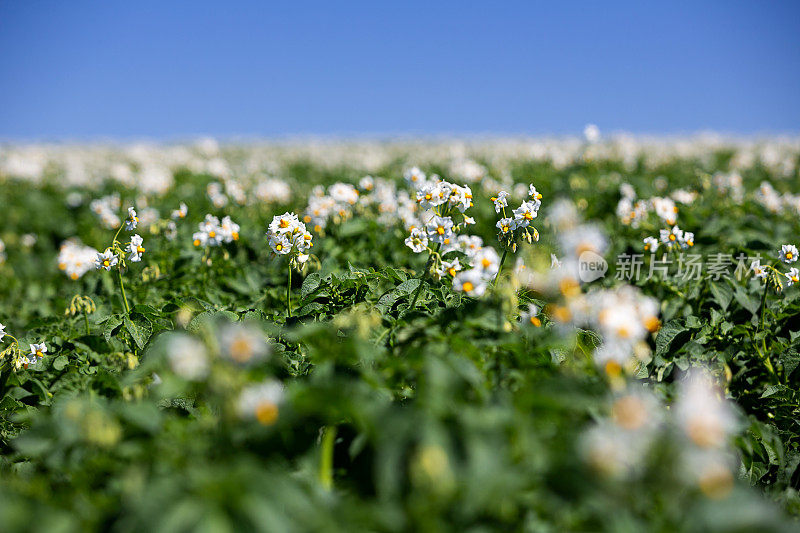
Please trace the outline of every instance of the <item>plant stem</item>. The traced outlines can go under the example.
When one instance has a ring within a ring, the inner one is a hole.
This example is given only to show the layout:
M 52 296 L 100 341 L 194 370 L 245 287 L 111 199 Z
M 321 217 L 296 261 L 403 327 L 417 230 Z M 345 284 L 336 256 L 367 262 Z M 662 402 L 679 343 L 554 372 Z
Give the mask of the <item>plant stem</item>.
M 90 330 L 88 320 L 88 316 L 86 311 L 84 307 L 83 311 L 83 315 L 85 326 L 87 336 L 88 335 L 90 335 Z
M 287 317 L 291 318 L 292 314 L 291 313 L 291 291 L 292 269 L 291 265 L 290 263 L 288 273 L 288 277 L 286 293 Z
M 759 323 L 756 332 L 757 333 L 762 329 L 766 305 L 767 296 L 769 287 L 769 283 L 765 283 L 764 291 L 763 293 L 761 302 L 760 311 Z
M 336 426 L 326 426 L 323 430 L 321 446 L 321 452 L 319 470 L 319 480 L 324 489 L 329 490 L 333 487 L 333 453 L 337 430 Z
M 123 281 L 121 272 L 117 268 L 116 272 L 123 302 L 126 314 L 130 314 L 130 309 L 126 295 Z
M 507 256 L 507 249 L 504 249 L 503 254 L 502 254 L 498 268 L 498 271 L 494 280 L 492 284 L 492 287 L 496 285 L 500 275 L 502 268 Z
M 438 243 L 433 253 L 430 254 L 426 263 L 426 265 L 420 276 L 420 283 L 418 287 L 415 292 L 412 302 L 409 309 L 413 309 L 421 292 L 422 287 L 429 271 L 431 264 L 433 260 L 434 254 L 437 254 L 441 246 L 441 243 Z

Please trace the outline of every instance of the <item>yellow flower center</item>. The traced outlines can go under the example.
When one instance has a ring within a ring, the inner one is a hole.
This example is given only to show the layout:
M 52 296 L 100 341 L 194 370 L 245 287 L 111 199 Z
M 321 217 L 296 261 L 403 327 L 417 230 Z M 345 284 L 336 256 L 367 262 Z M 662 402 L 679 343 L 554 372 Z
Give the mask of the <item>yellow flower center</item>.
M 473 289 L 474 291 L 474 284 L 468 281 L 462 285 L 463 290 L 466 292 L 471 292 Z
M 670 241 L 674 241 L 676 240 L 676 236 L 674 234 L 670 234 L 669 239 Z
M 108 267 L 110 266 L 110 262 L 108 260 L 104 260 L 103 262 L 103 266 Z
M 138 246 L 136 250 L 138 254 L 139 252 L 140 254 L 145 252 L 145 248 L 141 246 Z
M 488 268 L 491 264 L 491 261 L 487 258 L 483 258 L 481 263 L 484 268 Z
M 792 259 L 793 255 L 793 253 L 791 252 L 786 252 L 786 254 L 785 254 L 787 259 Z
M 539 318 L 535 316 L 531 316 L 530 319 L 530 323 L 536 327 L 540 327 L 541 325 L 541 321 Z
M 605 369 L 606 374 L 610 377 L 616 377 L 620 376 L 622 369 L 621 365 L 617 361 L 611 360 L 606 363 L 604 370 Z
M 454 277 L 456 275 L 456 271 L 455 267 L 449 267 L 447 271 L 450 275 Z
M 615 423 L 624 429 L 630 430 L 634 430 L 642 427 L 647 422 L 647 412 L 640 400 L 632 396 L 625 396 L 616 401 L 612 408 L 612 413 Z
M 278 407 L 274 404 L 270 402 L 263 402 L 257 406 L 255 412 L 256 417 L 259 423 L 266 426 L 271 425 L 278 419 Z
M 238 338 L 232 342 L 229 350 L 232 358 L 238 362 L 245 362 L 252 358 L 253 350 L 251 343 L 246 338 Z
M 307 215 L 305 216 L 304 217 L 304 222 L 306 223 L 310 223 L 311 221 L 311 217 Z
M 657 331 L 660 327 L 660 322 L 658 318 L 654 316 L 650 316 L 644 320 L 644 324 L 647 329 L 651 332 Z
M 239 233 L 237 232 L 233 232 L 232 235 L 233 240 L 238 240 L 239 238 Z
M 214 238 L 215 238 L 216 234 L 216 232 L 214 231 L 210 231 L 209 233 L 209 237 Z
M 437 231 L 438 234 L 443 235 L 445 232 L 445 230 L 443 226 L 438 226 L 436 231 Z
M 200 241 L 199 239 L 195 239 L 193 242 L 194 247 L 195 246 L 199 246 L 200 245 Z
M 425 197 L 426 200 L 430 200 L 432 197 L 432 195 L 430 194 L 426 194 Z
M 280 251 L 284 248 L 283 247 L 281 244 L 277 244 L 276 246 L 276 250 L 279 251 Z
M 282 228 L 287 228 L 289 224 L 287 220 L 285 219 L 281 219 L 279 225 Z

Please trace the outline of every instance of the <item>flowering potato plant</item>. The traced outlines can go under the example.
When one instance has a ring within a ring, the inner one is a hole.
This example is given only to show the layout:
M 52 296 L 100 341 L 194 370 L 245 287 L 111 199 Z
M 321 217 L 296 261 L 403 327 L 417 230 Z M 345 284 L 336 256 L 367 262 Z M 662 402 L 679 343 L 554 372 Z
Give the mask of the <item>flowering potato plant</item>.
M 587 127 L 586 139 L 222 146 L 211 140 L 180 146 L 95 147 L 5 146 L 0 151 L 0 427 L 0 522 L 2 530 L 119 531 L 346 531 L 472 530 L 589 531 L 792 531 L 800 519 L 800 291 L 797 242 L 800 225 L 800 145 L 792 139 L 713 141 L 604 138 L 596 127 Z

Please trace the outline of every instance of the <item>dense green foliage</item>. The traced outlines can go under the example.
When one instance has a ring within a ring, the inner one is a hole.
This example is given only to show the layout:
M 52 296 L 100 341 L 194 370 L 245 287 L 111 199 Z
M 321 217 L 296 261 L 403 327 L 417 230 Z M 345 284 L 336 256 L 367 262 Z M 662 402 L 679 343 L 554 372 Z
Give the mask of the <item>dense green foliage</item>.
M 427 256 L 414 254 L 402 243 L 408 233 L 400 223 L 386 226 L 366 207 L 314 234 L 313 254 L 304 271 L 291 276 L 292 316 L 286 317 L 287 261 L 271 253 L 264 234 L 272 217 L 290 210 L 302 214 L 312 185 L 359 181 L 364 172 L 354 167 L 326 168 L 306 160 L 283 166 L 295 199 L 285 205 L 256 201 L 214 208 L 205 191 L 214 176 L 177 169 L 173 187 L 146 200 L 164 219 L 184 201 L 189 215 L 177 222 L 177 239 L 166 239 L 161 223 L 140 230 L 147 250 L 141 263 L 129 263 L 123 277 L 131 312 L 126 313 L 113 272 L 91 270 L 74 282 L 56 267 L 59 244 L 73 236 L 102 251 L 115 233 L 100 224 L 88 201 L 119 192 L 122 206 L 141 205 L 141 193 L 111 180 L 85 187 L 62 186 L 57 174 L 39 181 L 0 177 L 0 234 L 8 257 L 0 267 L 0 321 L 27 353 L 29 343 L 47 343 L 43 361 L 15 370 L 6 354 L 0 384 L 0 530 L 226 531 L 597 530 L 630 531 L 791 531 L 800 512 L 800 371 L 800 300 L 797 285 L 778 291 L 748 274 L 659 279 L 629 280 L 659 302 L 661 329 L 646 338 L 652 354 L 628 372 L 625 387 L 648 390 L 667 406 L 675 400 L 682 371 L 694 366 L 708 367 L 738 407 L 739 424 L 731 440 L 737 463 L 733 488 L 710 493 L 686 480 L 678 464 L 682 443 L 670 430 L 632 475 L 604 475 L 582 450 L 587 430 L 609 418 L 618 385 L 591 356 L 600 341 L 595 331 L 558 324 L 550 315 L 562 296 L 541 293 L 514 280 L 510 258 L 496 286 L 477 299 L 453 290 L 449 281 L 420 280 Z M 599 224 L 609 238 L 609 275 L 582 288 L 618 286 L 616 257 L 642 252 L 642 239 L 664 227 L 652 216 L 637 228 L 621 223 L 616 211 L 622 182 L 632 185 L 639 197 L 666 196 L 680 188 L 698 193 L 692 203 L 680 204 L 679 226 L 695 233 L 694 254 L 759 254 L 772 265 L 782 244 L 796 242 L 800 227 L 796 210 L 771 210 L 753 196 L 766 179 L 780 192 L 796 193 L 797 172 L 787 177 L 757 163 L 742 170 L 743 200 L 719 190 L 711 176 L 730 170 L 731 152 L 720 151 L 702 159 L 672 157 L 659 163 L 583 158 L 561 167 L 542 160 L 480 161 L 495 180 L 535 185 L 543 196 L 541 219 L 558 198 L 570 198 L 584 219 Z M 221 355 L 221 338 L 231 322 L 241 322 L 269 338 L 269 356 L 242 366 Z M 203 379 L 185 379 L 170 366 L 168 353 L 174 329 L 190 335 L 210 353 L 210 370 Z M 286 387 L 277 416 L 242 417 L 236 404 L 243 388 L 272 377 Z M 205 214 L 229 215 L 241 226 L 239 240 L 204 250 L 192 245 L 192 234 Z M 497 247 L 492 190 L 473 183 L 475 225 L 468 230 Z M 517 250 L 533 270 L 560 252 L 552 226 L 538 223 L 541 241 Z M 540 328 L 518 320 L 531 302 L 545 307 Z M 400 159 L 374 173 L 405 187 Z M 69 310 L 75 295 L 89 297 L 96 308 Z M 432 165 L 423 170 L 446 175 L 447 167 Z M 80 193 L 81 202 L 65 202 L 69 193 Z M 24 245 L 24 234 L 35 234 L 37 242 Z

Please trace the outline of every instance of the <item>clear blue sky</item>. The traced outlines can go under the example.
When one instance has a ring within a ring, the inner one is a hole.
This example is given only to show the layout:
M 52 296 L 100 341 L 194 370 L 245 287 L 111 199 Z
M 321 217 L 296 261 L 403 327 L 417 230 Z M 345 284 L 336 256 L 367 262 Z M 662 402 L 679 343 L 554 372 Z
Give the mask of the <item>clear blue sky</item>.
M 652 133 L 675 133 L 711 129 L 736 133 L 800 132 L 800 1 L 583 2 L 305 2 L 113 1 L 84 2 L 0 0 L 0 138 L 172 137 L 199 134 L 269 136 L 301 134 L 578 134 L 587 122 L 597 123 L 602 129 Z

